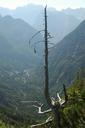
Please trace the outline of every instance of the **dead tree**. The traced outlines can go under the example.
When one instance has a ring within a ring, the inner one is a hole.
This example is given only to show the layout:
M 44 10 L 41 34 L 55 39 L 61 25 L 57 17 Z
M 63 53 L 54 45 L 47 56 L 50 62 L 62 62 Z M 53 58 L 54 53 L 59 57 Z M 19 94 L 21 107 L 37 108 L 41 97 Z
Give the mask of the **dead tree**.
M 44 34 L 45 50 L 45 64 L 44 68 L 45 74 L 45 83 L 44 92 L 45 98 L 49 107 L 49 109 L 44 111 L 42 111 L 43 104 L 39 103 L 37 102 L 39 101 L 23 101 L 21 102 L 31 103 L 29 102 L 33 103 L 32 107 L 33 106 L 38 109 L 38 113 L 41 114 L 45 114 L 51 112 L 53 112 L 54 116 L 54 117 L 56 128 L 60 128 L 62 127 L 61 124 L 61 118 L 60 111 L 63 107 L 64 109 L 64 106 L 66 103 L 68 99 L 68 97 L 66 91 L 65 85 L 63 83 L 64 98 L 65 96 L 64 100 L 60 98 L 59 93 L 57 93 L 57 99 L 54 98 L 50 96 L 49 91 L 49 77 L 48 62 L 48 39 L 49 39 L 48 35 L 49 37 L 48 33 L 49 35 L 47 28 L 47 5 L 44 10 L 45 18 L 45 27 Z M 50 116 L 45 122 L 45 123 L 34 125 L 31 126 L 31 128 L 33 128 L 41 126 L 47 124 L 53 120 L 52 116 L 51 118 Z M 33 105 L 37 103 L 39 105 Z M 31 39 L 36 35 L 37 34 L 35 34 Z M 39 33 L 42 31 L 37 32 Z
M 60 112 L 61 108 L 63 108 L 68 99 L 68 97 L 66 91 L 65 85 L 63 83 L 63 89 L 65 98 L 64 100 L 60 98 L 59 93 L 57 93 L 57 99 L 55 99 L 52 97 L 50 97 L 49 90 L 49 77 L 48 62 L 48 37 L 47 22 L 47 6 L 46 6 L 44 11 L 45 17 L 45 25 L 44 36 L 45 42 L 44 40 L 45 44 L 45 67 L 44 65 L 45 72 L 45 83 L 44 92 L 45 98 L 50 109 L 46 110 L 47 111 L 42 111 L 42 108 L 43 104 L 40 105 L 39 103 L 39 106 L 33 105 L 34 107 L 38 108 L 38 113 L 41 114 L 45 114 L 50 112 L 51 110 L 54 114 L 54 117 L 56 128 L 61 128 L 61 121 Z M 40 126 L 46 124 L 50 121 L 52 121 L 52 119 L 53 118 L 49 117 L 46 122 L 41 124 L 33 125 L 32 128 Z
M 56 128 L 61 128 L 60 117 L 60 110 L 67 101 L 67 96 L 65 86 L 64 84 L 63 87 L 65 96 L 65 100 L 62 100 L 59 95 L 60 94 L 57 94 L 58 100 L 58 101 L 57 103 L 55 99 L 54 102 L 51 97 L 50 99 L 49 88 L 49 79 L 48 64 L 48 37 L 47 32 L 48 34 L 47 27 L 47 9 L 46 11 L 47 7 L 46 5 L 45 10 L 45 91 L 44 89 L 45 98 L 49 107 L 50 107 L 54 114 L 55 118 Z

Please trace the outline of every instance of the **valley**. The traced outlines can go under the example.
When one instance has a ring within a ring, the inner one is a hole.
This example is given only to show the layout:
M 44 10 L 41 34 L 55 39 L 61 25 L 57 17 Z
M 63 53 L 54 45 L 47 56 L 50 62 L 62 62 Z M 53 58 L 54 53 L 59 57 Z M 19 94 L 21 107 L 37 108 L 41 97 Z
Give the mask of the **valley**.
M 43 22 L 42 18 L 43 8 L 42 6 L 34 5 L 28 5 L 30 6 L 21 7 L 14 10 L 4 9 L 6 8 L 0 8 L 0 15 L 1 13 L 0 20 L 0 128 L 30 128 L 30 125 L 44 122 L 47 118 L 49 114 L 45 115 L 38 115 L 37 110 L 32 102 L 36 101 L 45 105 L 44 109 L 48 108 L 44 94 L 44 78 L 45 80 L 44 72 L 45 68 L 44 67 L 44 42 L 39 44 L 35 45 L 36 42 L 43 40 L 45 34 L 39 33 L 32 41 L 30 46 L 29 41 L 33 36 L 34 34 L 43 29 Z M 69 9 L 58 11 L 54 9 L 48 8 L 47 13 L 48 11 L 48 34 L 52 34 L 54 38 L 47 40 L 54 44 L 50 49 L 48 53 L 49 57 L 48 63 L 49 79 L 49 89 L 51 97 L 56 98 L 56 94 L 58 91 L 62 98 L 63 96 L 63 84 L 66 85 L 69 101 L 61 113 L 62 117 L 62 122 L 63 128 L 69 127 L 70 128 L 84 128 L 85 120 L 84 122 L 85 116 L 84 116 L 85 112 L 84 108 L 85 106 L 84 102 L 85 98 L 84 92 L 85 94 L 85 22 L 84 18 L 81 14 L 85 12 L 85 9 L 79 9 L 73 10 Z M 75 116 L 75 113 L 77 113 L 77 120 L 73 121 L 71 116 Z M 56 122 L 52 121 L 51 127 L 54 128 L 55 123 Z M 34 15 L 34 11 L 39 12 Z M 36 102 L 35 106 L 38 104 Z M 80 73 L 78 77 L 78 73 Z M 75 97 L 74 95 L 75 92 Z

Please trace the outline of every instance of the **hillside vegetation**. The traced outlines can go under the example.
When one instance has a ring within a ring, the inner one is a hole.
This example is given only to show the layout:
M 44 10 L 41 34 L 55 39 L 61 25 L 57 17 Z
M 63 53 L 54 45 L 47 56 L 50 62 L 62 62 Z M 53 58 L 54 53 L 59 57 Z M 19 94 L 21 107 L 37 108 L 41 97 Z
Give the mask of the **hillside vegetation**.
M 84 128 L 85 122 L 85 74 L 84 72 L 82 77 L 80 77 L 79 73 L 78 73 L 76 78 L 71 85 L 67 90 L 68 97 L 68 101 L 67 104 L 66 104 L 64 109 L 61 109 L 61 123 L 63 128 Z M 35 121 L 30 119 L 30 117 L 25 114 L 25 115 L 20 112 L 16 113 L 16 111 L 10 109 L 4 108 L 0 106 L 0 128 L 8 128 L 6 127 L 11 128 L 9 127 L 16 128 L 30 128 L 30 125 L 38 123 Z M 53 121 L 50 125 L 51 128 L 55 128 L 55 124 Z M 38 128 L 48 128 L 49 122 L 48 125 L 43 125 L 40 127 Z
M 63 107 L 60 111 L 61 119 L 61 127 L 64 128 L 84 128 L 85 124 L 85 71 L 81 76 L 79 72 L 76 77 L 70 86 L 71 87 L 68 87 L 67 91 L 68 97 L 68 101 L 64 108 Z M 50 122 L 50 120 L 48 123 L 40 126 L 35 127 L 38 128 L 48 128 L 48 127 L 52 128 L 56 128 L 55 125 L 55 121 Z

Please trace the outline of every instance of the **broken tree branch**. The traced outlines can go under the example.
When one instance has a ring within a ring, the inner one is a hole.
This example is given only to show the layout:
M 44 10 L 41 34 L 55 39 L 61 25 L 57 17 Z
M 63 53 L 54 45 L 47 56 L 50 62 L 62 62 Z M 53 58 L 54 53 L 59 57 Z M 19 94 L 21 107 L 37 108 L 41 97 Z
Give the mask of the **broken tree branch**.
M 47 118 L 49 119 L 45 119 L 47 120 L 43 123 L 38 124 L 34 125 L 31 125 L 31 128 L 39 128 L 37 127 L 41 128 L 39 127 L 43 126 L 47 125 L 46 126 L 52 122 L 53 120 L 53 119 L 50 115 L 50 117 Z
M 38 108 L 38 113 L 41 114 L 46 114 L 52 111 L 52 110 L 50 109 L 43 111 L 42 110 L 43 103 L 41 106 L 31 105 L 33 106 L 37 108 Z
M 61 107 L 65 102 L 65 100 L 61 99 L 59 95 L 59 93 L 57 93 L 58 101 Z

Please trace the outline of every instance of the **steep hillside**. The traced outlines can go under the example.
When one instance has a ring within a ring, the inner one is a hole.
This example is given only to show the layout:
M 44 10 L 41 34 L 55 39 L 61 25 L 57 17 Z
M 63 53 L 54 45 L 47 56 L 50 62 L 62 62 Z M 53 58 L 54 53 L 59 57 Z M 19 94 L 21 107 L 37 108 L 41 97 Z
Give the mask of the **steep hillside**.
M 85 106 L 85 73 L 83 70 L 83 73 L 82 72 L 80 73 L 78 73 L 76 77 L 73 81 L 69 88 L 67 88 L 68 101 L 64 107 L 65 108 L 62 108 L 60 112 L 61 118 L 61 126 L 64 128 L 84 128 L 85 122 L 85 108 L 84 110 Z M 31 117 L 30 119 L 29 112 L 30 114 L 29 110 L 29 106 L 26 108 L 26 106 L 23 107 L 25 107 L 22 112 L 21 106 L 20 105 L 22 104 L 19 104 L 19 110 L 17 107 L 15 110 L 16 104 L 13 105 L 13 102 L 10 108 L 12 109 L 6 108 L 8 107 L 2 106 L 0 104 L 0 128 L 5 128 L 9 127 L 18 128 L 16 127 L 23 128 L 30 128 L 31 125 L 36 124 L 41 122 L 38 119 L 38 115 L 37 113 L 36 119 L 33 120 Z M 41 125 L 43 126 L 38 126 L 38 128 L 48 128 L 50 126 L 51 128 L 55 128 L 55 124 L 54 119 L 53 121 L 46 124 Z M 41 121 L 42 123 L 45 119 L 44 120 L 42 116 L 41 117 Z M 32 105 L 31 107 L 32 111 L 34 111 L 36 110 L 33 110 Z M 50 115 L 48 114 L 46 115 L 44 116 L 47 117 Z M 50 113 L 52 117 L 53 117 L 53 114 Z M 26 111 L 26 113 L 23 113 L 23 111 Z M 28 111 L 24 110 L 27 109 L 28 109 Z M 78 75 L 81 74 L 82 73 L 82 74 L 83 75 Z M 19 99 L 16 100 L 19 101 Z M 63 94 L 62 97 L 63 99 Z M 15 104 L 14 100 L 13 101 Z M 0 93 L 1 95 L 1 91 Z M 36 123 L 35 121 L 36 120 Z
M 33 49 L 29 47 L 29 40 L 37 31 L 30 26 L 30 25 L 26 23 L 22 20 L 18 19 L 14 19 L 10 16 L 6 16 L 4 17 L 0 17 L 0 50 L 1 48 L 0 53 L 1 51 L 0 58 L 1 56 L 0 60 L 0 64 L 2 63 L 4 66 L 3 62 L 4 63 L 8 65 L 11 65 L 12 67 L 19 68 L 21 67 L 25 69 L 26 68 L 32 67 L 32 66 L 36 64 L 40 61 L 40 53 L 39 56 L 37 55 L 35 56 L 33 52 Z M 35 38 L 35 42 L 42 39 L 42 36 L 40 35 Z M 38 52 L 41 53 L 42 49 L 42 46 L 38 46 L 37 48 L 39 48 Z
M 22 103 L 22 101 L 38 101 L 36 100 L 41 101 L 41 99 L 43 103 L 43 97 L 42 90 L 33 80 L 31 72 L 30 73 L 28 68 L 28 70 L 24 70 L 23 72 L 20 72 L 16 70 L 17 71 L 10 71 L 10 69 L 2 68 L 0 66 L 0 111 L 1 111 L 6 114 L 16 115 L 16 117 L 19 113 L 20 114 L 22 118 L 23 116 L 27 118 L 28 115 L 28 119 L 33 119 L 37 113 L 36 112 L 34 108 L 30 103 L 25 103 L 27 104 Z M 40 118 L 38 117 L 37 117 L 38 119 Z
M 33 51 L 33 47 L 29 46 L 29 40 L 37 31 L 30 26 L 30 25 L 26 23 L 22 20 L 18 19 L 14 19 L 10 16 L 6 16 L 4 17 L 0 17 L 0 110 L 3 110 L 3 112 L 8 114 L 8 115 L 13 112 L 14 112 L 12 116 L 15 118 L 14 115 L 19 113 L 20 114 L 21 116 L 25 115 L 25 117 L 30 115 L 34 112 L 31 113 L 32 109 L 28 109 L 28 105 L 25 105 L 20 102 L 23 100 L 33 100 L 42 99 L 42 94 L 41 90 L 37 85 L 33 79 L 34 79 L 32 74 L 34 71 L 34 70 L 38 65 L 41 61 L 42 55 L 41 57 L 42 49 L 42 44 L 40 47 L 39 45 L 37 46 L 38 52 L 40 54 L 36 54 L 36 57 Z M 34 41 L 42 40 L 42 36 L 40 35 L 36 37 Z M 41 94 L 40 99 L 38 96 Z M 20 113 L 22 112 L 22 114 L 21 115 Z
M 50 65 L 49 67 L 50 71 L 50 79 L 51 85 L 49 85 L 53 88 L 57 88 L 60 89 L 63 83 L 66 83 L 67 86 L 71 83 L 73 79 L 76 74 L 77 71 L 81 68 L 85 68 L 85 21 L 83 21 L 75 30 L 68 35 L 60 42 L 56 45 L 55 46 L 50 53 L 50 57 L 49 61 Z M 54 85 L 56 86 L 53 86 Z

